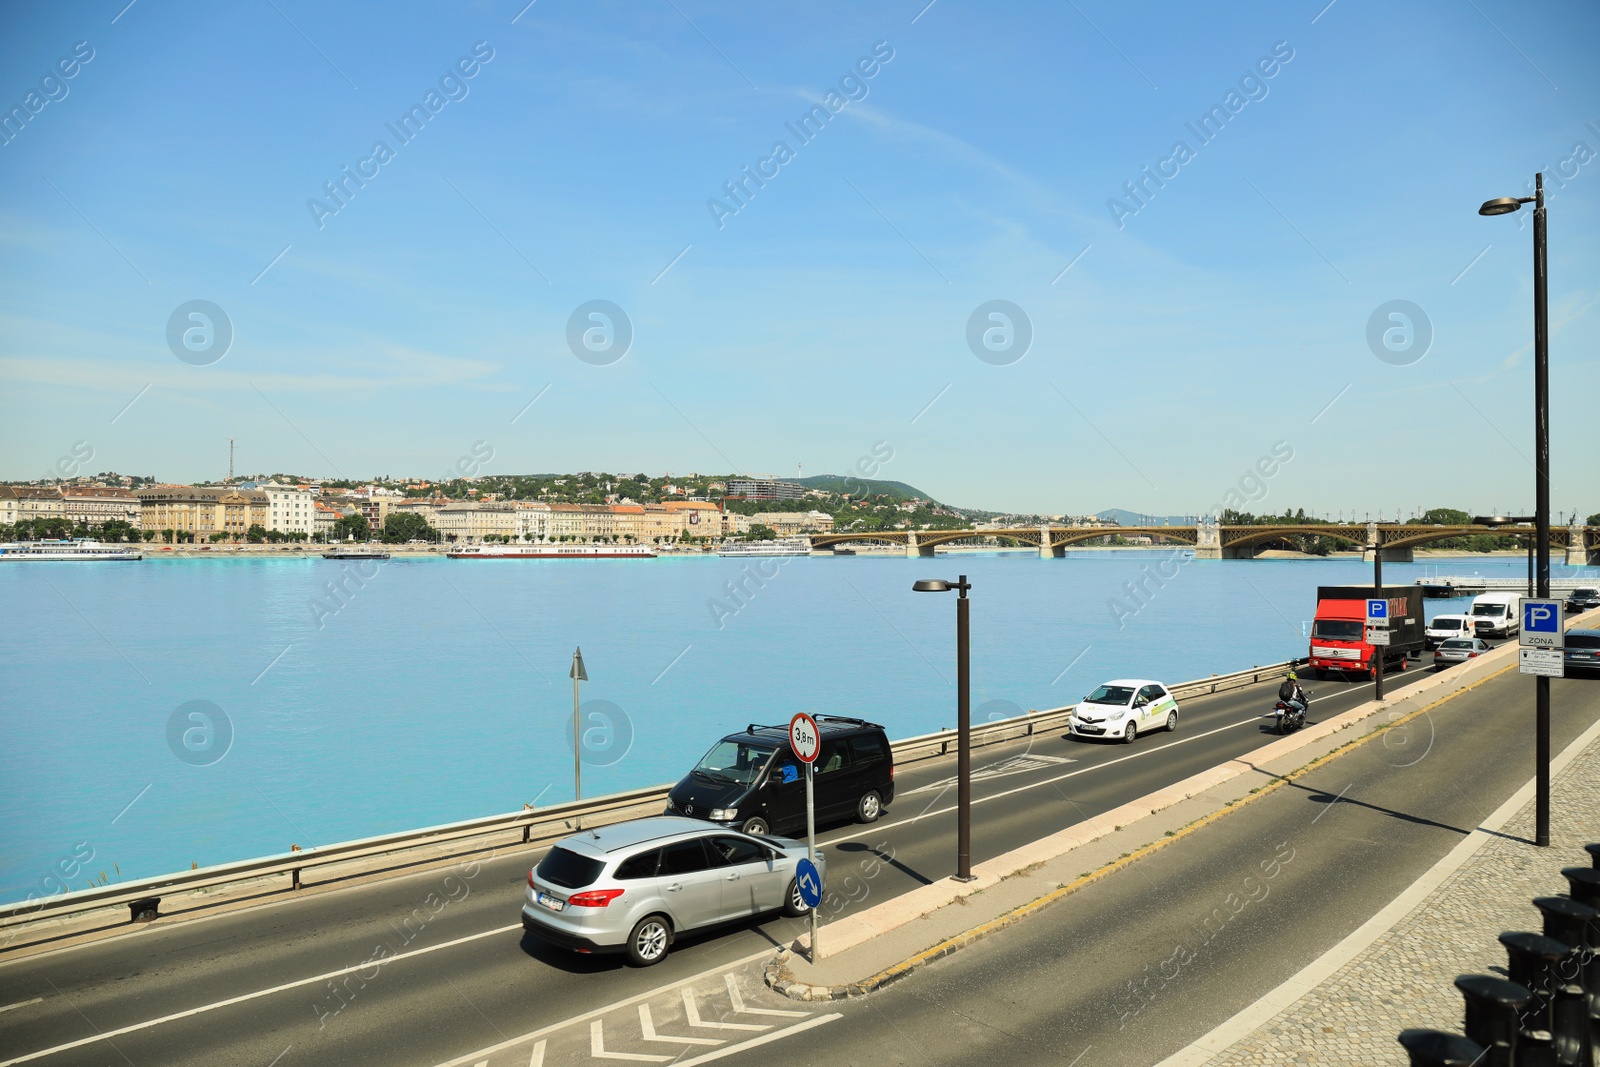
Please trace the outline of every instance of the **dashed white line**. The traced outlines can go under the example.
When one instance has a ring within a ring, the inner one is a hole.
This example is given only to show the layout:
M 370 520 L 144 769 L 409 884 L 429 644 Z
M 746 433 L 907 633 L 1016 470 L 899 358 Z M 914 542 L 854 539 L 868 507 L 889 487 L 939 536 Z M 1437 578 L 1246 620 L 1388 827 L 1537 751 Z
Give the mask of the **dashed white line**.
M 0 1012 L 4 1012 L 38 1003 L 42 1003 L 44 997 L 40 996 L 27 1000 L 3 1006 L 0 1006 Z

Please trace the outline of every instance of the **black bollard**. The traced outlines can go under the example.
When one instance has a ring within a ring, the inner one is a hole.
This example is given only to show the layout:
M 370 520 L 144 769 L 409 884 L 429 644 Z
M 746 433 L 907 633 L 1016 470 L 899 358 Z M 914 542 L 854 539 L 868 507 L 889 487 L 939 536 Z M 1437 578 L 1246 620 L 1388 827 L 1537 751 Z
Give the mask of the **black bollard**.
M 1505 932 L 1498 939 L 1508 953 L 1510 979 L 1528 989 L 1534 997 L 1522 1016 L 1522 1029 L 1526 1032 L 1539 1031 L 1554 1032 L 1553 1017 L 1554 994 L 1560 983 L 1555 973 L 1557 966 L 1568 953 L 1567 945 L 1542 935 L 1525 932 Z
M 1485 1052 L 1477 1043 L 1461 1036 L 1434 1030 L 1420 1029 L 1409 1029 L 1401 1032 L 1397 1041 L 1408 1051 L 1410 1067 L 1468 1067 L 1479 1063 Z
M 1460 975 L 1453 982 L 1465 999 L 1465 1035 L 1485 1051 L 1481 1067 L 1511 1067 L 1515 1064 L 1519 1030 L 1518 1015 L 1533 997 L 1529 990 L 1513 982 L 1487 975 Z
M 1590 1058 L 1592 1063 L 1600 1065 L 1600 952 L 1595 951 L 1600 945 L 1600 917 L 1589 924 L 1589 944 L 1590 948 L 1584 968 L 1584 982 L 1588 995 Z M 1570 896 L 1581 903 L 1600 909 L 1600 871 L 1593 868 L 1570 867 L 1562 870 L 1562 875 L 1568 880 Z
M 145 922 L 151 922 L 159 917 L 160 897 L 147 897 L 129 902 L 130 914 L 130 922 L 138 923 Z
M 1592 861 L 1592 866 L 1596 869 L 1600 869 L 1600 843 L 1591 843 L 1584 846 L 1585 850 L 1591 855 Z
M 1589 1000 L 1584 982 L 1585 963 L 1592 955 L 1590 943 L 1590 926 L 1597 914 L 1594 908 L 1567 897 L 1541 897 L 1532 901 L 1544 916 L 1544 935 L 1568 946 L 1569 952 L 1556 967 L 1557 985 L 1553 1012 L 1557 1062 L 1565 1067 L 1588 1067 Z

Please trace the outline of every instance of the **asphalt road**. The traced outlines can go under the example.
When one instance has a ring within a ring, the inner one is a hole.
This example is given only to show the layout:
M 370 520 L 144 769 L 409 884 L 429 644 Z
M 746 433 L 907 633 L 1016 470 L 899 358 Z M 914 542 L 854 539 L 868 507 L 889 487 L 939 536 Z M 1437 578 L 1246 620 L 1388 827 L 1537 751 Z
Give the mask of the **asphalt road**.
M 953 1064 L 1147 1065 L 1158 1063 L 1258 999 L 1351 933 L 1437 862 L 1533 775 L 1532 686 L 1512 672 L 1416 720 L 1404 751 L 1375 739 L 1163 850 L 877 994 L 830 1009 L 840 1016 L 806 1036 L 808 1059 L 833 1064 Z M 1553 750 L 1557 753 L 1600 717 L 1600 680 L 1558 680 L 1553 683 Z M 1537 915 L 1529 906 L 1529 928 L 1537 930 Z M 1501 931 L 1484 930 L 1487 945 Z M 1430 738 L 1426 757 L 1414 761 Z
M 606 1007 L 649 1010 L 653 993 L 682 982 L 725 1020 L 739 1002 L 721 985 L 741 962 L 799 934 L 801 922 L 774 918 L 679 941 L 666 961 L 648 970 L 566 953 L 524 935 L 518 922 L 526 869 L 539 853 L 520 850 L 488 860 L 183 923 L 158 924 L 106 941 L 0 964 L 0 1063 L 173 1065 L 438 1064 L 546 1027 L 557 1027 Z M 1133 960 L 1155 964 L 1172 952 L 1170 925 L 1208 912 L 1239 878 L 1231 853 L 1296 829 L 1288 825 L 1231 839 L 1232 846 L 1174 872 L 1169 849 L 1110 882 L 1140 898 L 1123 907 L 1108 902 L 1054 909 L 1022 929 L 1051 931 L 1068 916 L 1097 916 L 1069 933 L 1002 935 L 821 1025 L 817 1013 L 790 1015 L 742 970 L 737 980 L 748 1004 L 764 1008 L 728 1032 L 758 1045 L 788 1026 L 816 1027 L 809 1039 L 837 1042 L 841 1061 L 911 1062 L 914 1043 L 888 1036 L 901 1025 L 913 1036 L 954 1018 L 946 1002 L 974 981 L 993 1006 L 978 1011 L 967 1039 L 918 1054 L 916 1062 L 964 1062 L 992 1050 L 1056 1061 L 1069 1044 L 1106 1040 L 1091 1020 L 1116 1020 L 1115 991 Z M 1179 732 L 1153 734 L 1130 746 L 1049 736 L 980 750 L 975 758 L 974 860 L 980 862 L 1270 742 L 1271 684 L 1227 694 L 1185 701 Z M 851 892 L 825 901 L 822 914 L 844 914 L 952 873 L 954 857 L 953 759 L 917 764 L 898 773 L 896 801 L 875 826 L 842 825 L 821 833 L 835 886 L 855 870 Z M 1351 921 L 1390 884 L 1401 886 L 1434 845 L 1457 839 L 1457 831 L 1384 814 L 1371 840 L 1349 841 L 1350 873 L 1372 863 L 1372 841 L 1426 831 L 1413 849 L 1369 875 L 1326 871 L 1301 855 L 1284 869 L 1277 896 L 1233 924 L 1183 976 L 1202 975 L 1234 958 L 1224 947 L 1270 917 L 1284 926 L 1271 934 L 1286 951 L 1302 952 L 1344 934 L 1309 934 L 1279 902 L 1298 893 L 1334 909 L 1314 929 Z M 1492 767 L 1470 782 L 1433 783 L 1428 809 L 1467 796 L 1466 805 L 1419 817 L 1465 827 L 1522 783 L 1528 761 L 1496 759 L 1518 743 L 1490 729 L 1442 745 L 1440 753 L 1466 743 Z M 1371 683 L 1312 682 L 1314 722 L 1367 700 Z M 1394 811 L 1410 811 L 1417 776 L 1443 774 L 1448 761 L 1435 755 L 1402 776 L 1370 786 Z M 704 1038 L 663 1046 L 684 1062 L 724 1039 Z M 654 1009 L 664 1025 L 691 1012 L 676 991 Z M 1216 1014 L 1216 996 L 1190 991 L 1181 1000 Z M 379 945 L 400 956 L 379 968 L 368 965 Z M 1392 691 L 1422 676 L 1415 670 L 1387 680 Z M 1348 826 L 1355 803 L 1326 826 Z M 1096 887 L 1082 898 L 1098 902 L 1113 890 Z M 588 1033 L 590 1055 L 606 1039 Z M 889 1011 L 897 1026 L 871 1021 Z M 1575 733 L 1564 720 L 1557 740 Z

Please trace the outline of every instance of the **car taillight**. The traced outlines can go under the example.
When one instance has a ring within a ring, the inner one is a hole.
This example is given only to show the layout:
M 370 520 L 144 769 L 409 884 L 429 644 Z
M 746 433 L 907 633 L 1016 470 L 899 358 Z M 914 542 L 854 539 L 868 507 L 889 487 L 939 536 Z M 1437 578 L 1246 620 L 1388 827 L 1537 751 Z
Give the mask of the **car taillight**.
M 530 868 L 527 879 L 528 885 L 530 889 L 534 889 L 535 887 L 533 879 L 533 870 Z
M 1480 654 L 1477 652 L 1470 652 L 1467 658 L 1475 658 Z
M 567 901 L 568 906 L 602 908 L 608 906 L 611 901 L 623 895 L 624 889 L 609 889 L 605 890 L 583 892 L 570 896 Z

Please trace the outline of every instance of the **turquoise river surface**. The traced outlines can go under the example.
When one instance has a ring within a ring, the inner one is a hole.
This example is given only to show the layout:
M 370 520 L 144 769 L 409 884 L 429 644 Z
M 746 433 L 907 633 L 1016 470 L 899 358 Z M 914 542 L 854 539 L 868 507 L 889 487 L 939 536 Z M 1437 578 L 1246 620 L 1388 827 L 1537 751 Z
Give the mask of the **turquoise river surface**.
M 572 798 L 570 655 L 580 645 L 586 662 L 584 794 L 594 795 L 675 780 L 721 733 L 753 723 L 784 723 L 796 710 L 870 717 L 898 739 L 954 726 L 954 595 L 913 594 L 914 578 L 971 576 L 975 721 L 1068 704 L 1108 677 L 1143 676 L 1176 682 L 1304 655 L 1317 585 L 1370 582 L 1371 567 L 1354 560 L 1166 562 L 1171 578 L 1115 616 L 1109 602 L 1171 555 L 1170 551 L 1080 551 L 1052 561 L 1018 553 L 964 553 L 919 560 L 871 556 L 777 560 L 698 558 L 590 561 L 453 561 L 435 558 L 354 565 L 306 559 L 150 559 L 137 563 L 0 564 L 5 657 L 0 697 L 0 802 L 6 815 L 0 859 L 0 901 L 138 877 L 503 812 Z M 1521 557 L 1474 557 L 1385 566 L 1391 584 L 1437 574 L 1524 575 Z M 359 566 L 340 604 L 325 588 Z M 1596 577 L 1600 570 L 1554 567 L 1556 577 Z M 1462 601 L 1427 601 L 1428 614 L 1462 608 Z M 743 581 L 745 592 L 733 600 L 726 583 Z

